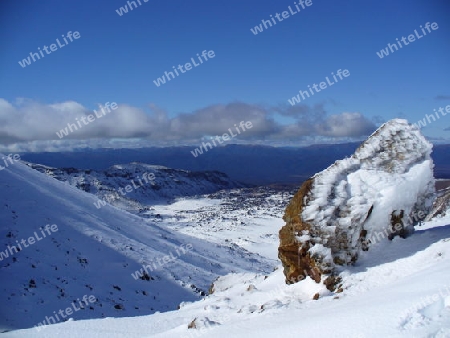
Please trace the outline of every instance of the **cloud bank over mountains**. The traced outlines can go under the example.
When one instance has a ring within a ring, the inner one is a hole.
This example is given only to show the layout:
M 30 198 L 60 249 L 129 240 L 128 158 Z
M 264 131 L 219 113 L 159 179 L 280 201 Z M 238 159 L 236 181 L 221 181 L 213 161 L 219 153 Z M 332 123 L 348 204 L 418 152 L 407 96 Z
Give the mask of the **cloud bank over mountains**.
M 70 133 L 61 140 L 56 133 L 94 112 L 77 102 L 72 101 L 50 104 L 45 104 L 26 99 L 19 99 L 12 103 L 0 98 L 0 143 L 4 149 L 30 151 L 68 149 L 75 147 L 127 147 L 161 145 L 187 145 L 194 144 L 214 136 L 221 135 L 241 121 L 252 121 L 253 127 L 236 138 L 236 142 L 272 144 L 278 142 L 300 142 L 308 138 L 359 138 L 368 135 L 376 129 L 376 123 L 359 112 L 346 112 L 329 115 L 322 104 L 314 106 L 300 105 L 292 107 L 284 106 L 271 107 L 238 102 L 211 105 L 188 113 L 181 113 L 171 118 L 167 112 L 152 103 L 147 110 L 120 103 L 117 109 Z

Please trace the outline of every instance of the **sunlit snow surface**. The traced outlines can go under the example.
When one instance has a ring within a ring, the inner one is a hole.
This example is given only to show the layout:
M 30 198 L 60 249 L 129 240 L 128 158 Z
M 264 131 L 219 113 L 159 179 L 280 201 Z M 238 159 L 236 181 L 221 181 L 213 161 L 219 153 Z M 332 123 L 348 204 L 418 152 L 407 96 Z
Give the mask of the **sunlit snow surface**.
M 22 239 L 33 224 L 37 226 L 50 222 L 69 225 L 54 237 L 64 249 L 72 247 L 91 255 L 92 264 L 101 269 L 100 261 L 105 265 L 117 264 L 117 274 L 106 277 L 106 283 L 93 280 L 82 282 L 97 283 L 105 307 L 109 304 L 106 300 L 109 290 L 101 290 L 109 284 L 108 278 L 115 278 L 114 283 L 121 283 L 122 289 L 156 288 L 164 301 L 177 301 L 186 291 L 187 301 L 196 299 L 181 282 L 199 281 L 206 285 L 206 280 L 215 275 L 225 275 L 215 282 L 214 294 L 197 301 L 181 303 L 181 309 L 144 316 L 70 321 L 47 327 L 39 332 L 34 328 L 3 333 L 4 337 L 190 337 L 354 337 L 450 337 L 450 217 L 425 223 L 408 239 L 382 240 L 367 252 L 361 255 L 356 265 L 342 269 L 343 289 L 341 293 L 331 293 L 322 286 L 308 279 L 293 285 L 285 285 L 281 267 L 276 259 L 278 244 L 278 231 L 283 223 L 281 219 L 285 204 L 290 198 L 289 194 L 260 192 L 260 197 L 248 195 L 243 201 L 239 193 L 219 194 L 180 200 L 171 205 L 155 207 L 145 222 L 137 217 L 107 206 L 98 211 L 92 204 L 94 197 L 18 165 L 9 171 L 0 173 L 3 202 L 2 223 L 11 223 L 11 207 L 17 214 L 18 237 Z M 140 259 L 166 254 L 180 243 L 189 241 L 194 243 L 195 253 L 185 256 L 158 272 L 161 282 L 153 284 L 133 280 L 128 273 L 139 267 Z M 56 253 L 48 248 L 56 245 L 47 242 L 47 246 L 27 248 L 17 255 L 19 262 L 14 274 L 2 267 L 2 281 L 25 282 L 28 277 L 22 273 L 37 256 L 36 249 L 41 249 L 40 263 L 50 261 L 63 266 L 67 261 L 74 269 L 77 263 L 62 255 L 51 258 L 44 256 L 45 252 Z M 15 306 L 2 297 L 2 312 L 8 311 Z M 36 319 L 59 309 L 50 307 L 43 310 Z M 195 319 L 197 329 L 188 329 L 188 325 Z M 118 266 L 125 263 L 131 264 L 128 270 Z M 130 243 L 136 249 L 132 252 L 125 247 Z M 135 301 L 142 302 L 141 298 L 127 300 L 130 305 Z M 76 267 L 81 279 L 84 268 Z M 10 288 L 15 286 L 5 283 L 1 288 Z M 317 300 L 312 299 L 317 292 L 321 297 Z M 277 266 L 276 271 L 270 272 L 270 266 Z M 71 246 L 63 241 L 71 238 Z M 95 255 L 92 251 L 98 252 L 98 266 Z M 229 274 L 232 269 L 241 272 Z
M 344 272 L 344 291 L 339 294 L 331 294 L 322 287 L 309 279 L 293 285 L 285 286 L 281 268 L 268 275 L 257 275 L 249 273 L 233 274 L 221 278 L 216 284 L 215 293 L 200 301 L 183 305 L 180 310 L 141 317 L 70 322 L 51 326 L 39 333 L 34 330 L 26 330 L 8 333 L 4 337 L 78 337 L 82 336 L 97 337 L 272 337 L 282 335 L 288 337 L 308 336 L 325 337 L 450 337 L 450 218 L 426 226 L 406 240 L 396 239 L 392 242 L 381 243 L 374 251 L 361 258 L 357 266 L 349 268 Z M 195 317 L 200 326 L 199 330 L 187 329 L 188 325 Z M 311 300 L 316 292 L 322 295 L 319 300 Z

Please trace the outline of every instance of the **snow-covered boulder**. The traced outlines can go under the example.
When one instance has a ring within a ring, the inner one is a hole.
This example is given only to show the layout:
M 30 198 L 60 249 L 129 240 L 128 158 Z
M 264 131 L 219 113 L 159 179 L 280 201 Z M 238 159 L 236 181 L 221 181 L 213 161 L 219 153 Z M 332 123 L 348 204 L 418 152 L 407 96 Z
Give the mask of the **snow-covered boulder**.
M 337 161 L 328 168 L 305 181 L 286 209 L 284 217 L 286 224 L 279 232 L 280 242 L 278 255 L 282 262 L 287 283 L 297 282 L 309 276 L 317 282 L 323 281 L 331 291 L 335 288 L 339 279 L 335 277 L 337 265 L 351 264 L 356 261 L 361 250 L 365 251 L 380 241 L 391 239 L 397 235 L 404 237 L 427 215 L 432 204 L 435 188 L 433 173 L 433 163 L 431 157 L 432 145 L 423 137 L 418 129 L 402 119 L 394 119 L 384 124 L 367 139 L 350 158 Z

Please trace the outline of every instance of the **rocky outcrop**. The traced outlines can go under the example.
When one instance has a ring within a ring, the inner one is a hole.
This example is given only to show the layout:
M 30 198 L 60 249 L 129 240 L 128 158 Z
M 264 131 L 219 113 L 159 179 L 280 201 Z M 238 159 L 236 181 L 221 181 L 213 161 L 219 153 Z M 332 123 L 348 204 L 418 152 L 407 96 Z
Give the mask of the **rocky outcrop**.
M 286 209 L 284 217 L 285 224 L 279 232 L 280 243 L 278 255 L 283 265 L 287 283 L 294 283 L 308 276 L 317 282 L 324 282 L 328 289 L 334 290 L 340 279 L 336 275 L 336 266 L 355 263 L 361 250 L 368 250 L 379 241 L 391 239 L 397 235 L 405 237 L 412 231 L 415 224 L 420 221 L 419 214 L 423 217 L 427 214 L 433 202 L 434 190 L 433 165 L 430 155 L 432 148 L 417 128 L 408 124 L 406 120 L 397 119 L 385 123 L 362 144 L 351 157 L 336 162 L 328 168 L 305 181 Z
M 428 221 L 436 217 L 443 217 L 450 213 L 450 188 L 448 188 L 441 191 L 439 191 L 433 205 L 432 209 L 424 221 Z

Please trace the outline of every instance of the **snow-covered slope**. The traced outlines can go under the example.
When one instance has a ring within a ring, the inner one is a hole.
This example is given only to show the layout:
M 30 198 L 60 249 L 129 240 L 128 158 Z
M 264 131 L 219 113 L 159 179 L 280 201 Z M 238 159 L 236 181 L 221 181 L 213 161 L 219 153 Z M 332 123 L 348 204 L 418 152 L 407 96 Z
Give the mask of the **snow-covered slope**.
M 0 219 L 0 249 L 2 253 L 0 264 L 1 285 L 0 290 L 0 325 L 2 330 L 32 327 L 62 309 L 70 307 L 85 295 L 92 295 L 96 300 L 84 309 L 75 312 L 71 317 L 78 319 L 109 317 L 132 316 L 175 309 L 181 301 L 197 299 L 208 290 L 211 282 L 218 276 L 234 271 L 272 271 L 274 264 L 259 255 L 251 253 L 239 247 L 231 247 L 205 241 L 183 234 L 178 234 L 144 219 L 108 205 L 98 209 L 93 204 L 96 197 L 29 168 L 20 162 L 0 171 L 1 206 Z M 141 269 L 143 264 L 148 265 L 148 278 L 136 278 L 131 275 Z M 56 232 L 47 226 L 56 225 Z
M 154 205 L 166 204 L 178 197 L 185 197 L 213 193 L 223 189 L 229 189 L 246 187 L 247 185 L 231 180 L 226 174 L 215 171 L 195 172 L 139 163 L 133 163 L 121 165 L 115 165 L 105 171 L 85 170 L 70 168 L 61 169 L 48 167 L 43 165 L 28 163 L 30 167 L 57 179 L 68 183 L 80 189 L 95 195 L 101 200 L 94 202 L 99 208 L 103 206 L 105 201 L 115 206 L 134 213 L 144 213 Z M 126 186 L 130 187 L 127 192 Z
M 422 225 L 409 239 L 395 238 L 392 242 L 385 239 L 369 253 L 363 253 L 355 267 L 347 266 L 342 273 L 344 287 L 341 293 L 331 293 L 321 284 L 317 284 L 308 277 L 299 283 L 285 285 L 281 266 L 271 274 L 237 273 L 223 277 L 214 283 L 214 293 L 201 301 L 182 304 L 180 310 L 140 317 L 114 319 L 110 318 L 85 321 L 72 321 L 50 326 L 39 332 L 34 329 L 16 331 L 4 334 L 7 338 L 36 337 L 54 337 L 77 338 L 83 336 L 117 338 L 125 337 L 186 338 L 204 337 L 209 338 L 262 338 L 285 337 L 376 338 L 383 337 L 450 338 L 450 217 Z M 319 300 L 311 299 L 318 293 Z

